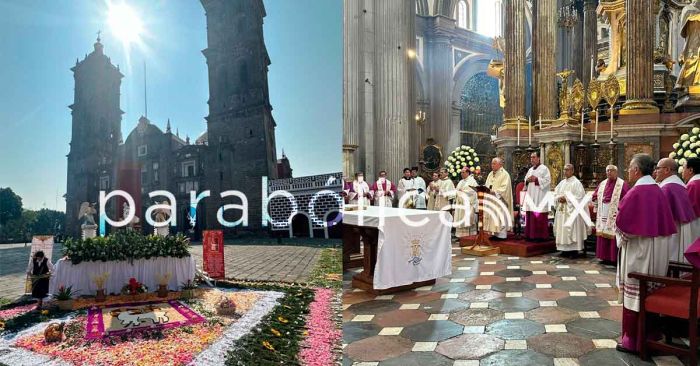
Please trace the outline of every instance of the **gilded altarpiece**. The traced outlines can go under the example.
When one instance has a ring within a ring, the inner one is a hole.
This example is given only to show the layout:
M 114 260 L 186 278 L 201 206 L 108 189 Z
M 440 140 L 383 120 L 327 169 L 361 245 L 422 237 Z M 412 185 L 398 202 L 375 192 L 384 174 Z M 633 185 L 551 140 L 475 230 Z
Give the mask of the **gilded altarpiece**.
M 624 166 L 618 166 L 618 169 L 622 168 L 624 171 L 624 179 L 628 180 L 628 173 L 627 168 L 629 163 L 634 155 L 642 153 L 654 156 L 654 148 L 653 144 L 649 143 L 624 143 L 624 163 L 621 164 Z
M 551 184 L 552 186 L 556 186 L 559 182 L 562 175 L 564 164 L 564 155 L 561 144 L 555 142 L 547 145 L 546 150 L 546 164 L 550 171 L 551 179 L 552 179 Z

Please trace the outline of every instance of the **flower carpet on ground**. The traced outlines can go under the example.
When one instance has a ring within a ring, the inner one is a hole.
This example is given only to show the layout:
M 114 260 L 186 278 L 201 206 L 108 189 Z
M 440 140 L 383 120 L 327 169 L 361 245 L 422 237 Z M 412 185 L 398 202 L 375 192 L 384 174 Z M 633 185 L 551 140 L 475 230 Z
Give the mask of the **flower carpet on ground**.
M 156 365 L 221 364 L 225 361 L 226 351 L 237 339 L 250 332 L 277 304 L 282 294 L 274 291 L 231 291 L 215 289 L 202 290 L 202 296 L 195 299 L 178 301 L 174 300 L 151 303 L 117 305 L 103 305 L 72 313 L 66 317 L 43 322 L 0 340 L 0 362 L 9 365 L 20 364 L 115 365 Z M 177 322 L 176 326 L 155 328 L 152 319 L 141 320 L 134 316 L 138 311 L 130 312 L 127 320 L 146 325 L 143 327 L 125 327 L 118 318 L 117 335 L 88 334 L 92 321 L 101 315 L 111 317 L 111 312 L 119 308 L 141 309 L 149 307 L 162 315 L 172 316 Z M 44 329 L 56 320 L 64 322 L 64 338 L 62 342 L 49 343 L 44 340 Z M 237 304 L 235 313 L 231 315 L 218 315 L 214 310 L 223 297 Z

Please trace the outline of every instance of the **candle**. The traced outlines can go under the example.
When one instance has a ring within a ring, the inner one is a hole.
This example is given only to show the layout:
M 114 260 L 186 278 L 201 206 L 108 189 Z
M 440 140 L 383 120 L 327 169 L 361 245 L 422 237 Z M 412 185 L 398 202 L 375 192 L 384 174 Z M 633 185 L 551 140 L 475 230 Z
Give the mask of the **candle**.
M 520 131 L 521 123 L 519 119 L 518 118 L 517 129 L 517 146 L 520 146 Z
M 595 139 L 596 143 L 598 139 L 598 120 L 599 114 L 597 113 L 597 109 L 596 107 L 596 111 L 595 128 Z
M 611 115 L 610 132 L 610 137 L 611 141 L 613 141 L 613 137 L 614 119 L 614 106 L 611 106 Z
M 584 112 L 582 109 L 581 114 L 581 119 L 580 136 L 580 141 L 583 141 L 583 134 L 584 116 Z
M 591 75 L 590 80 L 594 80 L 595 76 L 595 66 L 594 57 L 595 56 L 591 55 Z
M 528 130 L 529 134 L 528 139 L 528 146 L 531 146 L 532 131 L 531 118 L 530 116 L 528 123 Z
M 542 127 L 542 114 L 539 114 L 539 128 L 541 131 Z

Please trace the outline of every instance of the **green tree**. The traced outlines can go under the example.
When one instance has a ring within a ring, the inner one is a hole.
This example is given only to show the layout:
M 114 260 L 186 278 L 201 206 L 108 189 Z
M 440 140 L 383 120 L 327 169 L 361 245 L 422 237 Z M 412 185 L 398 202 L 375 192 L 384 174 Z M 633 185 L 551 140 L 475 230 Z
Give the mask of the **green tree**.
M 11 188 L 0 188 L 0 227 L 5 225 L 11 220 L 15 220 L 21 218 L 22 212 L 22 201 L 21 197 L 14 193 Z

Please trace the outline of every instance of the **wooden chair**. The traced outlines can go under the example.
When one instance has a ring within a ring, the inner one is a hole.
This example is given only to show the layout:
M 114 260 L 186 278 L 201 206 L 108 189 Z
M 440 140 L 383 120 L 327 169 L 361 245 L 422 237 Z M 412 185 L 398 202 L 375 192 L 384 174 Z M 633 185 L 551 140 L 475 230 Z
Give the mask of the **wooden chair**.
M 697 365 L 698 333 L 698 320 L 700 305 L 698 301 L 698 289 L 700 285 L 700 270 L 688 264 L 673 262 L 669 264 L 669 272 L 674 277 L 653 276 L 634 272 L 629 274 L 629 277 L 640 281 L 640 309 L 638 323 L 638 336 L 641 340 L 640 357 L 644 360 L 649 360 L 649 350 L 656 350 L 682 357 L 688 357 L 690 366 Z M 675 345 L 670 342 L 670 336 L 666 334 L 667 342 L 647 340 L 646 318 L 649 313 L 686 320 L 688 328 L 689 347 Z M 647 287 L 652 283 L 665 285 L 650 292 Z M 687 273 L 691 276 L 681 276 L 680 273 Z

